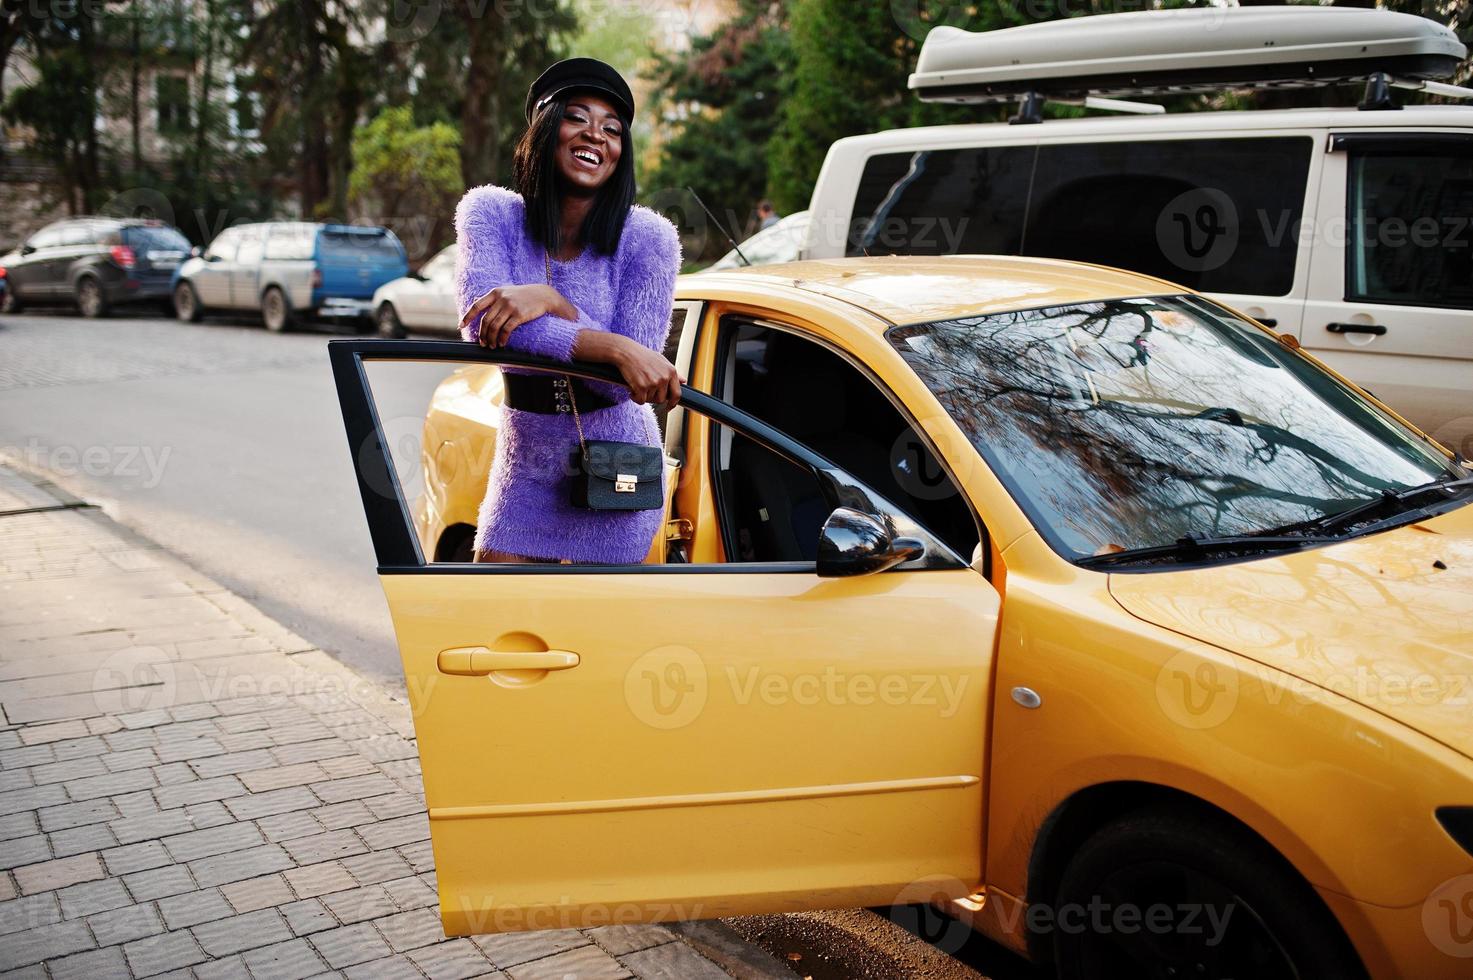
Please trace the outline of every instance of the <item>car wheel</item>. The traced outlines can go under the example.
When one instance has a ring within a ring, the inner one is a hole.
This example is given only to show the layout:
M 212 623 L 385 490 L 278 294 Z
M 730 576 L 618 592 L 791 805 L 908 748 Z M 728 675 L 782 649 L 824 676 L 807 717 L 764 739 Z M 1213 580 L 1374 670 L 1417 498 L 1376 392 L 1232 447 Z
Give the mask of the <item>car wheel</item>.
M 1104 827 L 1080 847 L 1065 869 L 1052 912 L 1053 951 L 1060 980 L 1105 980 L 1122 977 L 1282 980 L 1365 977 L 1365 972 L 1345 936 L 1317 895 L 1279 855 L 1248 833 L 1209 819 L 1162 813 L 1136 813 Z
M 375 318 L 379 335 L 386 338 L 397 339 L 405 338 L 408 332 L 400 320 L 395 309 L 390 302 L 384 302 L 379 306 Z
M 23 312 L 24 306 L 15 293 L 13 287 L 9 287 L 2 293 L 0 293 L 0 314 L 18 314 Z
M 268 330 L 279 333 L 288 330 L 292 325 L 293 319 L 290 305 L 283 291 L 279 287 L 271 286 L 264 292 L 262 303 L 262 315 L 264 324 Z
M 182 280 L 175 286 L 173 297 L 173 306 L 176 317 L 182 321 L 192 323 L 200 322 L 204 311 L 193 286 L 188 280 Z
M 104 316 L 107 311 L 107 303 L 100 284 L 94 276 L 86 275 L 78 280 L 76 288 L 76 304 L 82 316 L 90 319 L 94 319 Z

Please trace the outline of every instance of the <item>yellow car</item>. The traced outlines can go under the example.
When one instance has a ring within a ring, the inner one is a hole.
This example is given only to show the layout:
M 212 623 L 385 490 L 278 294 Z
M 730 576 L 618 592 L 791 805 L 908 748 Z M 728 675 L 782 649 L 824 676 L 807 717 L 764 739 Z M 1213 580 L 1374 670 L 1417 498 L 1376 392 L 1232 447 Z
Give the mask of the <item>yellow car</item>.
M 563 367 L 455 342 L 341 340 L 330 345 L 345 422 L 415 715 L 445 929 L 449 935 L 851 906 L 937 903 L 996 940 L 1071 977 L 1455 977 L 1473 966 L 1473 489 L 1463 463 L 1272 331 L 1170 283 L 1101 267 L 1025 258 L 953 257 L 817 261 L 689 276 L 677 288 L 675 356 L 690 384 L 664 426 L 673 473 L 666 533 L 641 566 L 478 565 L 460 562 L 489 468 L 499 389 L 494 363 Z M 366 383 L 368 363 L 407 361 L 455 370 L 434 394 L 424 428 L 424 495 L 409 500 Z

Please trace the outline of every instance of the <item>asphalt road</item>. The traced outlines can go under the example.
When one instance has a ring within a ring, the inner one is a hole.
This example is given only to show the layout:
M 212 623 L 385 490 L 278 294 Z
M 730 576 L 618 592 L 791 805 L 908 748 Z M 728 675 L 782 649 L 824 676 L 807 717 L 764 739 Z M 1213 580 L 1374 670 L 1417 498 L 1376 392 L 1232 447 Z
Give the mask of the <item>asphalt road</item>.
M 402 691 L 402 673 L 374 563 L 327 359 L 331 328 L 273 336 L 251 321 L 187 324 L 146 314 L 91 321 L 59 312 L 0 317 L 0 455 L 47 474 L 77 495 L 102 505 L 111 516 L 164 546 L 324 650 Z M 737 929 L 813 980 L 914 978 L 937 980 L 1039 980 L 1044 974 L 959 924 L 923 909 L 829 911 L 730 920 Z M 430 394 L 447 369 L 417 364 L 370 371 L 370 383 L 402 475 L 417 466 L 416 436 Z
M 377 578 L 326 354 L 329 331 L 274 335 L 247 321 L 190 325 L 142 314 L 94 321 L 63 314 L 0 316 L 0 453 L 47 472 L 78 495 L 99 503 L 116 519 L 152 538 L 341 660 L 402 688 L 402 678 L 390 622 Z M 442 369 L 405 366 L 374 390 L 385 417 L 400 419 L 400 435 L 412 428 L 404 420 L 420 418 Z

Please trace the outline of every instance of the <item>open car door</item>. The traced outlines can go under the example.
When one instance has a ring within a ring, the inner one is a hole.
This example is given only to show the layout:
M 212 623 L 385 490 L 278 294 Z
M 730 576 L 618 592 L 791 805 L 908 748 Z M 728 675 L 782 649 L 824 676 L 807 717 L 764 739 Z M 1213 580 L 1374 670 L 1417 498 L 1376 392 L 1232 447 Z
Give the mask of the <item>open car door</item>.
M 816 474 L 833 509 L 817 562 L 597 566 L 427 563 L 414 533 L 370 390 L 365 364 L 372 361 L 509 364 L 618 382 L 618 375 L 603 367 L 562 364 L 455 342 L 339 340 L 328 346 L 382 584 L 391 610 L 416 726 L 445 932 L 451 935 L 926 901 L 969 894 L 981 883 L 986 737 L 999 596 L 979 571 L 848 475 L 770 426 L 688 387 L 681 402 Z M 889 571 L 853 575 L 889 547 Z

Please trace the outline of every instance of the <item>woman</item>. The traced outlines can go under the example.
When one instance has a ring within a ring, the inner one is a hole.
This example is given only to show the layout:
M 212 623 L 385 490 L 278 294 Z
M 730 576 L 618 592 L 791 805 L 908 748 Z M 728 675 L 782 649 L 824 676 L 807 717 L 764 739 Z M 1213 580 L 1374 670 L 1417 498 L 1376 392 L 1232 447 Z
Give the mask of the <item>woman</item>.
M 680 378 L 661 353 L 668 331 L 681 248 L 674 226 L 658 214 L 633 204 L 632 94 L 616 71 L 595 59 L 579 58 L 556 63 L 532 83 L 525 107 L 529 125 L 514 151 L 514 190 L 488 185 L 469 190 L 457 207 L 457 284 L 463 338 L 486 347 L 502 347 L 557 359 L 607 363 L 619 371 L 629 387 L 572 379 L 570 393 L 556 374 L 503 370 L 507 399 L 474 544 L 476 562 L 556 561 L 636 564 L 645 557 L 664 514 L 661 510 L 611 511 L 576 508 L 569 502 L 570 452 L 580 443 L 573 407 L 587 439 L 658 445 L 651 403 L 678 401 Z

